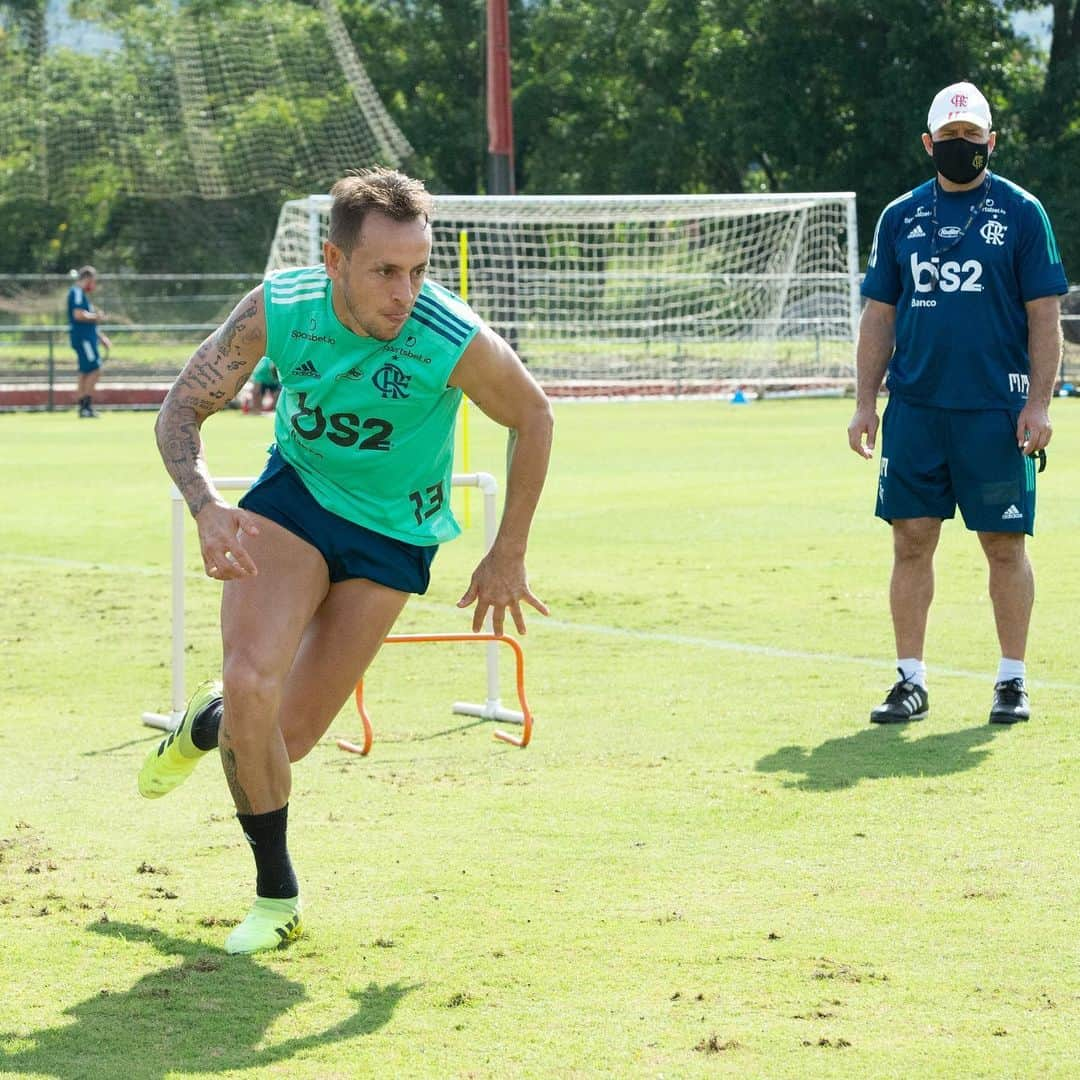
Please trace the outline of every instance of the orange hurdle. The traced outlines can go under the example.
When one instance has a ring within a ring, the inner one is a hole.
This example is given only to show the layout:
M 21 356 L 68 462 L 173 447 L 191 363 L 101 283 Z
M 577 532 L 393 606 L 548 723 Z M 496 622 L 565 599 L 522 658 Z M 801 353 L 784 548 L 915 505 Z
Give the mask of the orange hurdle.
M 436 634 L 409 634 L 388 636 L 383 640 L 385 644 L 445 642 L 503 642 L 514 651 L 516 668 L 516 688 L 521 710 L 522 733 L 520 738 L 499 730 L 494 731 L 495 738 L 521 748 L 527 747 L 531 738 L 533 719 L 525 694 L 524 679 L 524 657 L 520 644 L 513 637 L 491 633 L 440 633 Z M 363 726 L 363 745 L 342 738 L 337 739 L 337 746 L 344 751 L 365 756 L 369 753 L 373 742 L 373 729 L 363 701 L 363 678 L 355 687 L 355 701 Z M 508 719 L 507 711 L 502 709 L 497 700 L 492 702 L 486 707 L 462 707 L 455 704 L 455 712 L 462 712 L 488 719 Z
M 186 649 L 185 624 L 185 580 L 188 575 L 185 559 L 185 533 L 191 529 L 191 523 L 180 491 L 173 484 L 170 492 L 171 510 L 171 543 L 170 706 L 168 712 L 148 711 L 142 713 L 142 721 L 146 725 L 166 731 L 176 730 L 186 709 L 185 671 Z M 492 635 L 491 612 L 484 621 L 487 636 L 467 635 L 468 640 L 486 641 L 487 665 L 487 697 L 483 703 L 454 702 L 454 713 L 517 724 L 524 723 L 523 714 L 515 710 L 504 709 L 499 700 L 498 639 Z M 497 482 L 491 474 L 483 472 L 452 474 L 452 487 L 477 487 L 482 495 L 484 550 L 489 550 L 495 539 Z M 215 477 L 214 482 L 219 490 L 246 489 L 254 482 L 254 477 Z M 464 640 L 453 635 L 435 635 L 417 640 Z

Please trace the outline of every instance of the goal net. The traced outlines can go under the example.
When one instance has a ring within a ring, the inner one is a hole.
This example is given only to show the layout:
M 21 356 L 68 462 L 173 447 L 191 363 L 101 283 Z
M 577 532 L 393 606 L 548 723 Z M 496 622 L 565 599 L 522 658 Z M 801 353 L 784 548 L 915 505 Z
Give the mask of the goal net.
M 376 163 L 398 164 L 412 151 L 380 101 L 349 38 L 335 0 L 54 0 L 17 3 L 0 1 L 0 272 L 57 273 L 91 261 L 102 271 L 233 272 L 261 270 L 281 199 L 326 187 L 349 168 Z
M 859 307 L 856 219 L 854 193 L 776 195 L 435 197 L 431 275 L 446 287 L 467 292 L 470 305 L 515 347 L 549 392 L 567 394 L 726 393 L 739 384 L 764 392 L 807 390 L 850 381 L 854 373 L 854 336 Z M 284 203 L 265 272 L 319 261 L 328 223 L 330 198 L 317 195 Z

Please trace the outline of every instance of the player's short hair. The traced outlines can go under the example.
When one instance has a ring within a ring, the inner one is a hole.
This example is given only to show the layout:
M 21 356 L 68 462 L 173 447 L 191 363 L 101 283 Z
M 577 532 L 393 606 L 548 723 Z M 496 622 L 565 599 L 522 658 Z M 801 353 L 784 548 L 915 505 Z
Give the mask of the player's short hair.
M 86 280 L 90 278 L 96 278 L 97 272 L 94 266 L 88 264 L 79 268 L 76 275 L 78 280 Z
M 422 216 L 426 224 L 432 214 L 433 200 L 423 183 L 398 171 L 379 166 L 353 171 L 335 183 L 331 189 L 332 202 L 328 239 L 348 255 L 351 251 L 360 235 L 364 218 L 369 211 L 378 211 L 396 221 L 410 221 Z

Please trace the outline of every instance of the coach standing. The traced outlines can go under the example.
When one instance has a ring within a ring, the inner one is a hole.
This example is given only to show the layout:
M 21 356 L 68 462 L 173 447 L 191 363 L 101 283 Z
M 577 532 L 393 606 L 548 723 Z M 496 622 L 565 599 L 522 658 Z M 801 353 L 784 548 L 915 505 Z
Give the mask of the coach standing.
M 78 394 L 79 416 L 83 418 L 95 418 L 99 415 L 93 408 L 93 392 L 100 374 L 101 362 L 98 341 L 108 349 L 112 347 L 108 337 L 97 328 L 104 319 L 104 313 L 95 310 L 89 295 L 96 289 L 97 277 L 95 267 L 86 265 L 77 272 L 75 283 L 68 289 L 67 308 L 71 344 L 76 354 L 78 369 Z
M 924 719 L 928 712 L 924 639 L 934 584 L 933 559 L 943 519 L 953 518 L 958 503 L 967 528 L 977 533 L 989 566 L 989 588 L 1001 651 L 989 721 L 1006 724 L 1029 719 L 1024 660 L 1034 593 L 1033 573 L 1025 548 L 1025 535 L 1033 532 L 1035 509 L 1035 461 L 1052 437 L 1048 410 L 1061 357 L 1060 297 L 1068 288 L 1051 223 L 1037 198 L 987 168 L 996 143 L 988 102 L 974 85 L 963 81 L 942 89 L 931 102 L 923 145 L 936 167 L 937 176 L 887 205 L 878 222 L 861 294 L 866 298 L 857 344 L 857 404 L 847 433 L 852 450 L 870 460 L 878 428 L 876 398 L 885 372 L 890 397 L 884 416 L 876 515 L 892 525 L 894 552 L 890 599 L 900 678 L 870 717 L 875 724 Z

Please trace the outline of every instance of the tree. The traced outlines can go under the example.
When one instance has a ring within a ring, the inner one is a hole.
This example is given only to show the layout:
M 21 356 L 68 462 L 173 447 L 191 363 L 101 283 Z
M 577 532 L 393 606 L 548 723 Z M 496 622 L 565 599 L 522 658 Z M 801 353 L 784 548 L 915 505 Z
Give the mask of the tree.
M 92 259 L 112 269 L 169 270 L 261 270 L 283 199 L 325 188 L 351 166 L 369 163 L 351 87 L 335 64 L 323 14 L 310 3 L 230 0 L 72 0 L 70 14 L 96 25 L 104 45 L 75 53 L 62 38 L 47 43 L 43 33 L 44 4 L 0 2 L 0 237 L 0 268 L 56 271 Z
M 1080 265 L 1080 206 L 1072 196 L 1080 163 L 1080 0 L 1056 0 L 1049 56 L 1011 29 L 1011 13 L 1039 6 L 1034 0 L 532 0 L 511 0 L 517 190 L 540 193 L 856 190 L 864 251 L 881 207 L 931 172 L 919 140 L 930 98 L 943 84 L 966 77 L 980 85 L 991 101 L 1000 138 L 993 166 L 1037 193 L 1051 212 L 1068 267 Z M 300 45 L 318 13 L 313 0 L 254 4 L 240 0 L 72 0 L 72 11 L 106 25 L 121 43 L 114 51 L 86 59 L 43 48 L 44 0 L 0 0 L 0 268 L 65 268 L 73 255 L 96 243 L 115 261 L 137 267 L 257 269 L 282 198 L 324 185 L 356 160 L 315 161 L 309 154 L 335 146 L 335 128 L 352 106 L 301 53 Z M 407 165 L 435 191 L 481 193 L 486 180 L 484 45 L 486 0 L 337 0 L 339 11 L 371 79 L 416 151 Z M 273 181 L 250 184 L 233 198 L 202 199 L 193 172 L 199 148 L 179 124 L 140 106 L 183 97 L 169 49 L 179 19 L 204 42 L 235 40 L 232 49 L 262 41 L 287 63 L 282 84 L 267 78 L 238 103 L 211 89 L 198 111 L 208 146 L 232 174 L 247 182 L 255 162 L 266 164 Z M 76 165 L 59 157 L 64 127 L 75 118 L 83 144 L 96 149 Z M 116 140 L 93 141 L 115 115 L 137 117 Z M 150 194 L 159 201 L 142 204 L 134 193 Z
M 931 96 L 946 81 L 970 77 L 981 84 L 1013 128 L 1009 102 L 1038 83 L 1039 69 L 1031 45 L 1013 33 L 1005 12 L 994 5 L 961 0 L 701 0 L 540 0 L 532 15 L 518 102 L 526 161 L 527 190 L 599 191 L 792 190 L 857 190 L 865 247 L 879 209 L 905 186 L 930 175 L 919 140 Z
M 531 13 L 528 37 L 514 57 L 517 65 L 515 104 L 525 191 L 538 192 L 589 193 L 623 192 L 634 193 L 740 189 L 743 169 L 727 154 L 727 127 L 709 131 L 709 119 L 722 111 L 729 94 L 722 87 L 714 110 L 701 97 L 694 73 L 695 63 L 714 61 L 726 65 L 741 52 L 741 33 L 722 29 L 714 0 L 541 0 Z
M 1041 107 L 1037 116 L 1032 116 L 1033 133 L 1040 136 L 1052 136 L 1073 122 L 1080 113 L 1080 0 L 1053 0 L 1052 11 L 1051 42 L 1040 99 Z M 1043 8 L 1045 4 L 1031 0 L 1014 0 L 1006 6 L 1011 10 L 1030 10 Z
M 1054 0 L 1050 47 L 1044 77 L 1029 88 L 1017 105 L 1021 118 L 1016 160 L 1018 180 L 1037 194 L 1049 210 L 1063 255 L 1066 271 L 1076 277 L 1080 270 L 1080 209 L 1075 196 L 1076 178 L 1080 171 L 1080 0 Z M 1014 10 L 1035 8 L 1043 5 L 1026 0 L 1008 5 Z
M 485 96 L 485 0 L 342 0 L 341 13 L 355 47 L 392 116 L 406 133 L 417 154 L 408 166 L 427 181 L 432 190 L 471 195 L 485 190 L 487 151 Z M 516 57 L 519 38 L 523 33 L 524 4 L 519 0 L 511 3 L 511 38 Z

